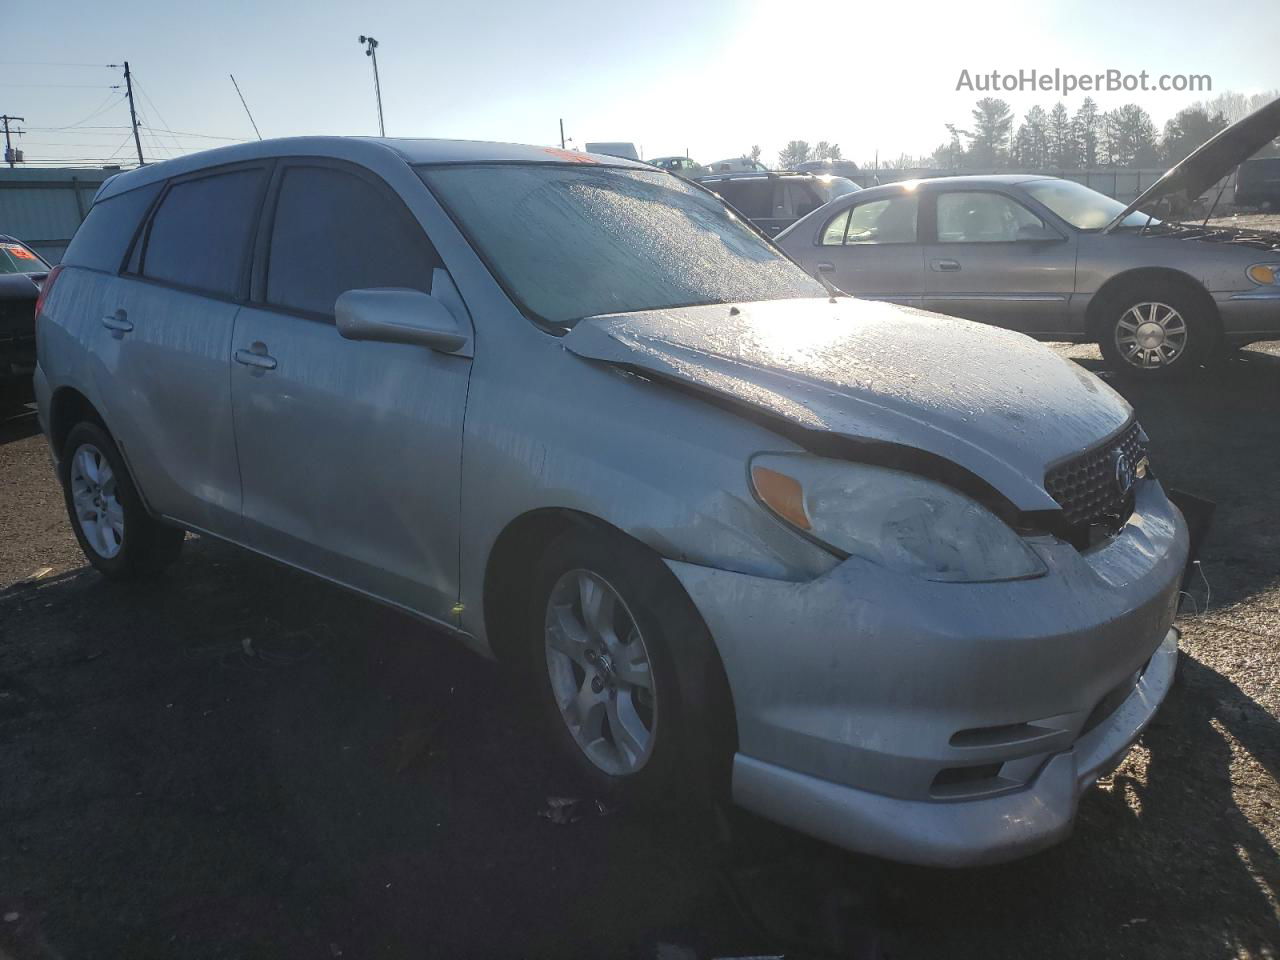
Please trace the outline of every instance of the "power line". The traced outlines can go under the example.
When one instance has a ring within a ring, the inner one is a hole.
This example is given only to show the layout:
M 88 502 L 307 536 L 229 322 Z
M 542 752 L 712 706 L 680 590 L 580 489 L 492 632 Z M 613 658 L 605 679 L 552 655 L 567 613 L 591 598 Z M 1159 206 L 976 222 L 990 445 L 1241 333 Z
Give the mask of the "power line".
M 151 129 L 166 133 L 184 136 L 233 142 L 246 142 L 244 138 L 234 137 L 218 136 L 191 132 L 177 131 L 167 128 L 148 127 Z
M 129 124 L 117 124 L 119 125 L 96 126 L 76 126 L 76 132 L 102 130 L 118 130 L 131 128 Z M 71 127 L 39 127 L 27 126 L 25 129 L 29 131 L 56 132 L 71 129 Z
M 80 126 L 100 115 L 126 98 L 122 95 L 112 103 L 117 85 L 92 112 L 81 120 L 64 127 L 30 128 L 48 131 L 72 129 Z
M 45 89 L 49 88 L 68 89 L 118 89 L 118 85 L 106 86 L 99 84 L 52 84 L 30 83 L 2 83 L 0 87 L 7 88 L 34 88 Z
M 34 61 L 0 61 L 0 66 L 41 66 L 64 67 L 107 68 L 112 68 L 116 65 L 60 62 Z
M 143 87 L 138 83 L 138 90 L 150 109 L 154 111 L 160 121 L 167 128 L 168 124 L 160 113 L 159 109 L 155 105 Z M 182 147 L 175 138 L 171 136 L 172 141 L 181 153 Z

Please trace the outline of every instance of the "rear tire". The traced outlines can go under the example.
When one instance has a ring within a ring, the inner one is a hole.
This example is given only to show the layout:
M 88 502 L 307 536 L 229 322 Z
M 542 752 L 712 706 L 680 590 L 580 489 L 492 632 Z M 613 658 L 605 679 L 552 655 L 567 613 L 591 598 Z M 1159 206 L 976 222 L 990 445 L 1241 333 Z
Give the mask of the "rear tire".
M 598 793 L 647 806 L 667 807 L 682 803 L 705 807 L 726 792 L 734 746 L 732 706 L 722 668 L 709 631 L 677 580 L 656 555 L 641 545 L 617 534 L 587 529 L 570 531 L 551 543 L 536 568 L 527 625 L 526 667 L 538 688 L 538 709 L 562 755 Z
M 86 557 L 93 566 L 108 578 L 130 579 L 153 574 L 177 559 L 186 531 L 162 524 L 148 514 L 116 445 L 107 431 L 97 423 L 84 421 L 72 428 L 63 447 L 59 468 L 66 506 L 73 531 Z
M 1219 340 L 1214 324 L 1207 318 L 1200 300 L 1176 285 L 1164 289 L 1130 288 L 1113 295 L 1102 307 L 1102 320 L 1099 326 L 1099 346 L 1108 367 L 1116 373 L 1139 379 L 1175 378 L 1193 373 L 1213 356 Z

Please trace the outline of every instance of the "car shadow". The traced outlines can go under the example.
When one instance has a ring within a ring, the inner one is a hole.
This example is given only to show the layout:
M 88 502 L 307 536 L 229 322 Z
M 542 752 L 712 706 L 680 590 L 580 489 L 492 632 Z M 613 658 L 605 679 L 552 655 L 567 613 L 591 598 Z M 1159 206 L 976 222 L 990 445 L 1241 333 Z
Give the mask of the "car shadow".
M 13 409 L 6 409 L 0 413 L 0 445 L 34 436 L 40 432 L 39 423 L 33 405 L 24 405 Z

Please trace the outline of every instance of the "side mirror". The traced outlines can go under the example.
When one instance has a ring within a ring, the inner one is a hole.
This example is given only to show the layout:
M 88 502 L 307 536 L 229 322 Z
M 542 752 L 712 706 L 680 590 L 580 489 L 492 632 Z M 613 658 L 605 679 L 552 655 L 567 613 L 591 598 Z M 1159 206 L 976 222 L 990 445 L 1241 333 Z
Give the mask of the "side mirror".
M 1052 229 L 1043 225 L 1026 225 L 1020 227 L 1017 232 L 1017 241 L 1022 242 L 1050 242 L 1064 240 L 1062 236 Z
M 456 352 L 466 345 L 469 337 L 444 303 L 430 294 L 415 290 L 398 288 L 374 288 L 348 291 L 339 296 L 335 304 L 335 318 L 338 331 L 345 339 L 422 345 L 444 353 Z

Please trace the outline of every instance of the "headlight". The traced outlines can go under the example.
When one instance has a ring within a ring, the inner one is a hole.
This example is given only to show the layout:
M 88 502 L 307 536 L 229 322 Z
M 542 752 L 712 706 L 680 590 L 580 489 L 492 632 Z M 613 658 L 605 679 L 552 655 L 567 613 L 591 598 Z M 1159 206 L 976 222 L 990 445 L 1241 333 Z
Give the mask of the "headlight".
M 1047 569 L 1022 538 L 987 509 L 957 491 L 915 475 L 875 466 L 790 454 L 758 454 L 749 465 L 752 484 L 759 499 L 786 522 L 840 554 L 858 556 L 889 569 L 933 581 L 954 582 L 1000 581 L 1041 576 Z
M 1275 285 L 1280 284 L 1280 264 L 1254 264 L 1247 269 L 1247 275 L 1252 282 L 1262 285 Z

